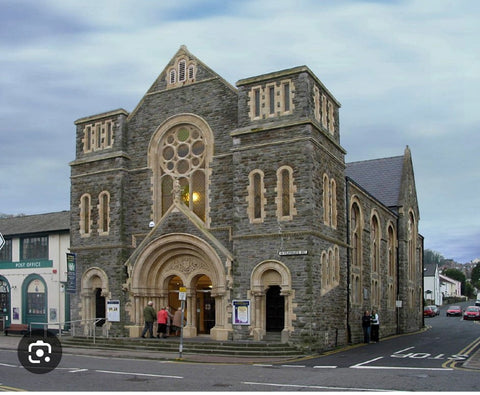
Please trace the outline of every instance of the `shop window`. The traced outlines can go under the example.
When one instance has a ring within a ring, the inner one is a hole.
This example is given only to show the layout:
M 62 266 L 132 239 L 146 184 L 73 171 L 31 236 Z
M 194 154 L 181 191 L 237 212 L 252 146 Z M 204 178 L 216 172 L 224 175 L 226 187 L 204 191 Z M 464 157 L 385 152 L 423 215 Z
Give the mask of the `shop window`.
M 10 239 L 5 239 L 5 243 L 2 249 L 0 249 L 0 262 L 11 262 L 12 260 L 12 240 Z

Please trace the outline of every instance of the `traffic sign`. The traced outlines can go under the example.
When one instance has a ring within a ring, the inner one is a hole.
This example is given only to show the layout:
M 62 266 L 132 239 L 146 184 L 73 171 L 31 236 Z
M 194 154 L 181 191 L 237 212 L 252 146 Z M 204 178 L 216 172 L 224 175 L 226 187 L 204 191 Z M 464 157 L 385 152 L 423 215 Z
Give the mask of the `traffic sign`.
M 5 244 L 5 240 L 1 233 L 0 234 L 0 250 L 2 249 Z
M 179 300 L 181 301 L 185 301 L 186 299 L 186 289 L 187 291 L 186 287 L 180 287 L 179 290 Z

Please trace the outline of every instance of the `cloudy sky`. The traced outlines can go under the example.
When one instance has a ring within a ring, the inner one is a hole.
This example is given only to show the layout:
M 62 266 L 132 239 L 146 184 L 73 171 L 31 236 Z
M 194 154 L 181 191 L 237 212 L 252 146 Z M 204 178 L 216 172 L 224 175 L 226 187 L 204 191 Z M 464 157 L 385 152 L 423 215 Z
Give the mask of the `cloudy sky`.
M 131 0 L 0 0 L 0 214 L 36 214 L 69 209 L 69 162 L 74 159 L 75 119 L 119 108 L 131 112 L 177 50 L 182 45 L 233 85 L 240 79 L 305 64 L 314 72 L 340 102 L 341 144 L 347 150 L 347 162 L 402 155 L 407 144 L 412 152 L 420 210 L 420 231 L 425 238 L 425 247 L 463 263 L 480 257 L 480 218 L 477 208 L 480 194 L 479 141 L 480 111 L 478 107 L 480 87 L 480 1 L 474 0 L 189 0 L 175 1 Z

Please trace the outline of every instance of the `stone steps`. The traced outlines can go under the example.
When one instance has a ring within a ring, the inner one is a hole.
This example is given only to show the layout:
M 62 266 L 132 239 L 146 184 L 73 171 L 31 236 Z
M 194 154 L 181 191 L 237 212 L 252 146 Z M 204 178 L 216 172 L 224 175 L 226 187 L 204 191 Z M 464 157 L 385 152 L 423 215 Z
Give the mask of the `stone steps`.
M 228 341 L 220 342 L 207 339 L 200 339 L 196 338 L 196 340 L 184 339 L 183 344 L 183 352 L 188 353 L 225 355 L 248 356 L 276 356 L 274 357 L 286 356 L 297 357 L 303 355 L 301 351 L 291 346 L 277 342 L 234 341 Z M 78 337 L 62 337 L 61 342 L 63 347 L 77 348 L 88 348 L 118 350 L 158 351 L 169 352 L 178 352 L 180 342 L 180 338 L 156 339 L 120 338 L 96 338 L 94 345 L 92 338 Z

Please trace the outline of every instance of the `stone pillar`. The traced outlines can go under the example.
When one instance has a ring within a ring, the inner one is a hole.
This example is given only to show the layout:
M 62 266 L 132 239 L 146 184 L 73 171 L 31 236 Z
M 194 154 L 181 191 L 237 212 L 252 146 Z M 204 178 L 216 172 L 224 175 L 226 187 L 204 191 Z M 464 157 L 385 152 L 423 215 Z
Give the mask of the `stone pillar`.
M 183 333 L 185 338 L 197 337 L 197 330 L 195 320 L 196 305 L 195 296 L 191 293 L 187 293 L 187 324 L 185 328 L 184 326 Z
M 263 313 L 262 315 L 263 308 L 262 308 L 264 300 L 265 294 L 259 291 L 252 291 L 251 293 L 254 298 L 254 313 L 253 332 L 253 336 L 256 341 L 262 340 L 266 332 L 263 323 Z

